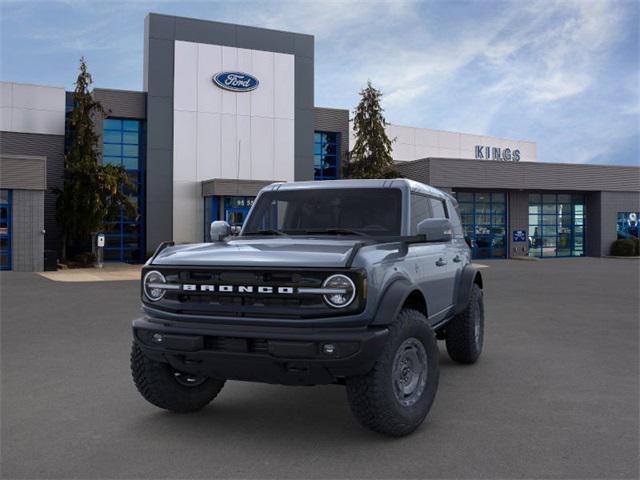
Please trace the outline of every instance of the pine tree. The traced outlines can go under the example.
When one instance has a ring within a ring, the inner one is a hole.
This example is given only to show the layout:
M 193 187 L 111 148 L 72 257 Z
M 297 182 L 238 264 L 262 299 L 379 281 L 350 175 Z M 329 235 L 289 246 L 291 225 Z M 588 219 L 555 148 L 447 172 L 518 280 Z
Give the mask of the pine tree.
M 123 208 L 128 214 L 135 215 L 135 207 L 123 192 L 124 188 L 131 188 L 133 184 L 122 166 L 100 164 L 98 144 L 99 138 L 95 131 L 95 118 L 100 115 L 104 117 L 105 113 L 101 104 L 94 99 L 89 89 L 93 81 L 83 56 L 80 61 L 80 72 L 77 78 L 73 95 L 73 109 L 68 119 L 67 148 L 64 159 L 64 181 L 62 190 L 57 189 L 56 219 L 62 233 L 62 261 L 66 260 L 68 247 L 73 245 L 77 249 L 87 248 L 92 234 L 100 229 L 105 219 L 116 217 Z
M 360 93 L 361 99 L 356 109 L 353 121 L 353 129 L 355 137 L 355 146 L 349 153 L 349 160 L 345 166 L 345 177 L 350 178 L 395 178 L 400 176 L 394 167 L 394 163 L 391 155 L 392 143 L 385 131 L 386 122 L 381 105 L 382 92 L 373 87 L 369 80 L 367 86 Z

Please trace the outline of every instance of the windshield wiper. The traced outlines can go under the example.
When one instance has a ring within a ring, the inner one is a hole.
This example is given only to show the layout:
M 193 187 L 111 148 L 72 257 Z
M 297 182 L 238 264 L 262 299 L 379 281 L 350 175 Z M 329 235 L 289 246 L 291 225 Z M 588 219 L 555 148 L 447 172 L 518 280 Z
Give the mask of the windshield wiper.
M 273 235 L 284 236 L 288 236 L 285 232 L 277 230 L 271 229 L 263 229 L 265 230 L 260 230 L 247 232 L 243 233 L 243 236 L 256 235 Z
M 360 231 L 348 229 L 340 228 L 328 228 L 330 229 L 318 230 L 305 230 L 300 233 L 307 234 L 320 234 L 341 235 L 350 235 L 365 236 L 369 235 Z

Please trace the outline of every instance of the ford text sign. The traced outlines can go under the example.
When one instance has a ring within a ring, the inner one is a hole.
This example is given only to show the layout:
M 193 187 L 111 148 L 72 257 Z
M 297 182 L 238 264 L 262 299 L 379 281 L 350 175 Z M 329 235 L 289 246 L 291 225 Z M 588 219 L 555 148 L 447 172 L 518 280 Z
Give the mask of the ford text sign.
M 218 86 L 223 89 L 236 92 L 246 92 L 254 90 L 259 86 L 259 82 L 256 78 L 249 74 L 241 72 L 220 72 L 213 76 L 213 82 Z

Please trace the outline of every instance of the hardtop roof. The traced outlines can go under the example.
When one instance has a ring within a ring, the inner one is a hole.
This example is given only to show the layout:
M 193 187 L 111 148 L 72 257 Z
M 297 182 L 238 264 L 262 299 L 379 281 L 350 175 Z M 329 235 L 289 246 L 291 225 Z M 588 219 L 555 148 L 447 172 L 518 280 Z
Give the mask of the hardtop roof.
M 411 191 L 441 198 L 445 198 L 450 197 L 446 193 L 433 187 L 409 179 L 401 178 L 395 179 L 358 179 L 336 180 L 314 181 L 284 182 L 274 183 L 264 187 L 262 191 L 284 191 L 314 189 L 334 189 L 345 188 L 349 189 L 358 188 L 392 188 L 405 189 Z

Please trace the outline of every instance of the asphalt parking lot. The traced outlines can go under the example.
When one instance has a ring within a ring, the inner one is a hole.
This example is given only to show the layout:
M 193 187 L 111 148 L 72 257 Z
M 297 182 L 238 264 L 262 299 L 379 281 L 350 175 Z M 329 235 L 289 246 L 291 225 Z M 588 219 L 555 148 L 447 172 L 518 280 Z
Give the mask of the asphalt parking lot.
M 58 283 L 33 274 L 5 272 L 1 276 L 1 446 L 2 478 L 469 478 L 638 478 L 639 416 L 639 261 L 585 258 L 531 262 L 494 261 L 484 270 L 487 319 L 485 351 L 479 363 L 469 367 L 452 364 L 441 345 L 441 381 L 435 404 L 425 424 L 412 436 L 401 439 L 385 438 L 362 429 L 351 416 L 342 386 L 290 387 L 228 382 L 219 397 L 204 411 L 189 415 L 168 414 L 146 403 L 135 390 L 129 374 L 130 322 L 139 312 L 137 282 Z

